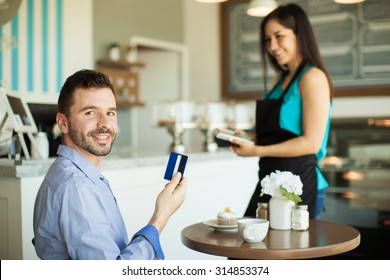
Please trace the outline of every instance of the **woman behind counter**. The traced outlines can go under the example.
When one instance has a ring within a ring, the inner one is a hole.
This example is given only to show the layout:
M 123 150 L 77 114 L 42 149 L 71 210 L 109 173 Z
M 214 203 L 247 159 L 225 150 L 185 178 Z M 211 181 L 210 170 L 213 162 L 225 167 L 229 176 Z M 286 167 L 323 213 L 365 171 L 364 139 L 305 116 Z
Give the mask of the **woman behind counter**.
M 289 171 L 300 176 L 303 186 L 302 204 L 308 204 L 310 218 L 316 218 L 322 211 L 325 189 L 328 185 L 317 165 L 317 161 L 325 157 L 330 123 L 330 116 L 332 93 L 332 83 L 322 60 L 312 27 L 306 14 L 302 8 L 295 4 L 289 4 L 284 6 L 280 6 L 264 18 L 260 26 L 260 43 L 263 65 L 265 93 L 262 100 L 257 100 L 256 119 L 256 145 L 244 143 L 238 140 L 231 141 L 238 145 L 231 148 L 238 156 L 259 156 L 259 181 L 244 216 L 254 216 L 258 201 L 269 201 L 269 196 L 259 196 L 261 190 L 260 181 L 267 175 L 276 170 Z M 273 89 L 267 93 L 267 61 L 277 73 L 273 80 Z M 237 131 L 238 135 L 245 132 Z

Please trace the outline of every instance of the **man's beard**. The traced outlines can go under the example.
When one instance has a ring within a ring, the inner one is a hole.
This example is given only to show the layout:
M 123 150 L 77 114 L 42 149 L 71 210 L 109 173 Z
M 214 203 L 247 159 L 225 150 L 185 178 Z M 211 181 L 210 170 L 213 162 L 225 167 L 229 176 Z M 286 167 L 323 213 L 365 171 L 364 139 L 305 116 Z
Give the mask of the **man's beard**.
M 69 130 L 69 136 L 75 145 L 88 152 L 96 156 L 107 156 L 110 152 L 116 136 L 112 130 L 100 128 L 89 132 L 86 135 L 75 131 L 70 125 Z M 110 135 L 112 140 L 111 143 L 101 144 L 94 143 L 91 139 L 94 135 L 98 134 L 102 134 L 102 133 Z

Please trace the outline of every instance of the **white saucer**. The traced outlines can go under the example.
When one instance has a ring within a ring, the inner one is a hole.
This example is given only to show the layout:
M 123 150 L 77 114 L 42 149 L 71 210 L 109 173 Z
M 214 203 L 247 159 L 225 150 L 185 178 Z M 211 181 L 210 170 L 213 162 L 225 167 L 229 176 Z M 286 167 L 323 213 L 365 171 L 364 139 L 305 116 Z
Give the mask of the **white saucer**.
M 217 231 L 237 231 L 238 227 L 238 225 L 219 225 L 217 219 L 213 219 L 215 220 L 211 220 L 205 221 L 202 223 L 213 228 Z

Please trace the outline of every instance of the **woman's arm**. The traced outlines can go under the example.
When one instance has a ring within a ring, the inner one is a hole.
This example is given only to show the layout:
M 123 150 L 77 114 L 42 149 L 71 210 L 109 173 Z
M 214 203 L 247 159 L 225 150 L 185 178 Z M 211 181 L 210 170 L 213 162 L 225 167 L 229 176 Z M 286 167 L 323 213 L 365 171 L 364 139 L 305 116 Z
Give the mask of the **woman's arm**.
M 263 146 L 243 144 L 241 146 L 232 148 L 237 155 L 242 156 L 278 157 L 294 157 L 317 153 L 320 148 L 325 132 L 329 113 L 330 95 L 330 88 L 325 74 L 319 68 L 312 68 L 305 73 L 300 80 L 299 89 L 302 97 L 303 125 L 303 133 L 302 135 L 280 143 L 271 145 Z

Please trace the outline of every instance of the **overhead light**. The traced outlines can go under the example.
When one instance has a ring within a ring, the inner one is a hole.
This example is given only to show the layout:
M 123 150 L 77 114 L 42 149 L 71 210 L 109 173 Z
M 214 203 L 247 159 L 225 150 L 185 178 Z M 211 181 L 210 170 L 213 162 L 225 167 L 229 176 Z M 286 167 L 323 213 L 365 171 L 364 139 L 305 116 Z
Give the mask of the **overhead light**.
M 228 1 L 226 0 L 196 0 L 197 2 L 208 3 L 218 3 Z
M 248 4 L 247 13 L 248 15 L 258 17 L 263 17 L 267 15 L 274 10 L 277 6 L 277 4 L 275 0 L 253 0 Z
M 364 174 L 359 172 L 353 171 L 348 171 L 344 173 L 343 172 L 342 178 L 348 181 L 360 181 L 364 180 L 365 176 Z
M 354 4 L 363 2 L 366 0 L 333 0 L 337 3 L 342 4 Z
M 329 166 L 340 167 L 344 164 L 344 160 L 342 158 L 335 156 L 326 156 L 322 161 L 324 165 Z
M 368 119 L 368 124 L 369 126 L 386 127 L 390 127 L 390 119 L 382 119 L 376 120 L 372 119 Z

